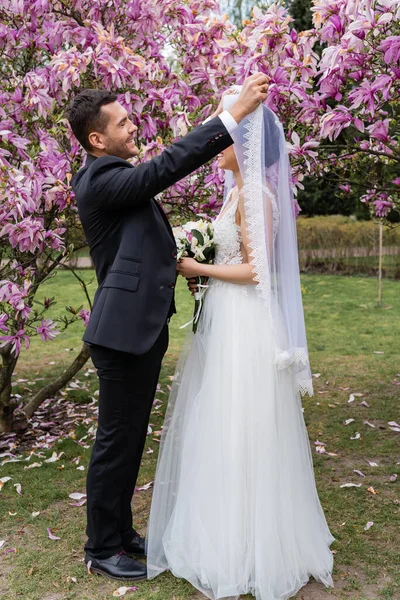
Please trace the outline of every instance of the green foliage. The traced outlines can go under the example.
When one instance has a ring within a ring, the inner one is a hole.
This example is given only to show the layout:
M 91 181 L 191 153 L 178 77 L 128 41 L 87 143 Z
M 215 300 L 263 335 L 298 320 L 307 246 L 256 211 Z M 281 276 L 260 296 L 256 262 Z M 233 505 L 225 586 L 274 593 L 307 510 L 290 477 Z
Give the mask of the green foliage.
M 314 28 L 313 27 L 312 16 L 311 8 L 312 4 L 311 0 L 287 0 L 286 5 L 288 6 L 289 12 L 292 17 L 294 21 L 293 25 L 297 32 L 298 32 Z
M 308 178 L 303 182 L 305 190 L 299 190 L 297 199 L 301 209 L 301 215 L 311 217 L 317 215 L 337 215 L 339 214 L 347 216 L 354 214 L 359 218 L 370 218 L 368 209 L 354 196 L 350 194 L 338 194 L 337 189 L 324 177 L 320 179 L 312 178 Z

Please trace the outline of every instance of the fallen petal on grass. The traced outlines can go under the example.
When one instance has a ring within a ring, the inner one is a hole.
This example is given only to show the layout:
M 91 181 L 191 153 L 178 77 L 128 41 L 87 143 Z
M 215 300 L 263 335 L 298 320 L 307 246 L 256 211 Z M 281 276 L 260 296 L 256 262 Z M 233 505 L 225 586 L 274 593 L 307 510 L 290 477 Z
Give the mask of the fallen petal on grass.
M 367 460 L 369 461 L 367 461 L 371 467 L 376 467 L 380 466 L 375 462 Z
M 365 473 L 364 475 L 360 470 L 355 469 L 355 470 L 352 471 L 362 477 L 365 477 Z
M 390 482 L 394 482 L 396 481 L 398 476 L 397 474 L 392 474 L 394 475 L 391 475 L 389 480 Z
M 135 587 L 130 587 L 122 586 L 113 592 L 113 597 L 120 597 L 125 596 L 126 593 L 130 591 L 131 591 L 135 592 L 137 588 Z
M 16 487 L 16 491 L 20 496 L 22 492 L 22 487 L 20 483 L 16 483 L 18 484 L 14 484 L 15 489 Z
M 7 543 L 7 541 L 5 540 L 0 540 L 0 549 L 4 547 Z
M 368 522 L 367 523 L 364 528 L 365 531 L 369 530 L 374 524 L 374 522 L 370 522 L 372 521 Z
M 74 500 L 78 500 L 78 501 L 83 499 L 87 497 L 86 494 L 82 493 L 71 493 L 70 495 L 69 493 L 69 498 L 73 499 Z
M 350 483 L 346 483 L 339 486 L 342 488 L 356 487 L 360 487 L 362 486 L 361 482 L 360 484 Z
M 36 511 L 38 512 L 32 512 L 31 514 L 33 518 L 37 517 L 38 515 L 39 517 L 40 511 Z
M 86 504 L 87 500 L 86 498 L 83 499 L 75 503 L 69 503 L 70 506 L 78 506 L 78 507 L 82 506 Z
M 345 419 L 344 423 L 346 426 L 355 421 L 355 419 L 353 418 L 351 418 L 346 420 Z
M 47 528 L 48 535 L 49 539 L 54 540 L 60 540 L 61 538 L 54 535 L 52 533 L 50 529 L 51 528 Z
M 61 456 L 65 454 L 66 453 L 62 452 L 59 454 L 58 454 L 55 452 L 53 452 L 52 456 L 44 461 L 46 463 L 50 463 L 55 462 L 59 460 Z
M 0 491 L 3 488 L 4 484 L 11 480 L 13 478 L 11 477 L 2 477 L 4 478 L 0 478 Z
M 375 490 L 373 486 L 371 486 L 366 490 L 369 492 L 375 495 L 378 494 L 379 494 L 379 492 Z
M 137 486 L 136 491 L 141 491 L 150 489 L 151 486 L 152 488 L 153 482 L 153 481 L 150 482 L 140 487 L 138 487 Z
M 358 431 L 355 435 L 356 436 L 351 436 L 350 438 L 351 440 L 355 440 L 360 439 L 361 435 Z
M 24 469 L 26 470 L 34 468 L 38 468 L 42 466 L 42 463 L 35 462 L 35 463 L 30 464 L 29 466 L 25 466 Z

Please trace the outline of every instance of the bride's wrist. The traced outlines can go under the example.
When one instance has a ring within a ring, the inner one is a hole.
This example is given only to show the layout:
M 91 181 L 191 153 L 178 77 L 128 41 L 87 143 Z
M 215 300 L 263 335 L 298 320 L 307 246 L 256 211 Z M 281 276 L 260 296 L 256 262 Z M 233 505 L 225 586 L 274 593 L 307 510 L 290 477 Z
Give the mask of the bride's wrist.
M 201 277 L 208 277 L 209 275 L 209 267 L 213 265 L 203 264 L 205 263 L 199 263 L 198 276 Z

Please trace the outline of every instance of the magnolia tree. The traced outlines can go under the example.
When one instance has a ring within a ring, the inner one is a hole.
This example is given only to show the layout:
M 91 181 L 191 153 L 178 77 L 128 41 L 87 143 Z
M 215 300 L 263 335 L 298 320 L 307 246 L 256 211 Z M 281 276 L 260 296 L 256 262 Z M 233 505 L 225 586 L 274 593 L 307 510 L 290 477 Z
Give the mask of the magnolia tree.
M 101 87 L 116 91 L 139 129 L 141 160 L 149 159 L 211 113 L 224 89 L 257 70 L 268 74 L 270 83 L 268 105 L 277 113 L 285 127 L 292 159 L 294 192 L 307 174 L 331 173 L 338 180 L 344 194 L 355 185 L 380 217 L 399 200 L 399 138 L 397 126 L 400 67 L 400 37 L 397 2 L 386 0 L 368 1 L 342 0 L 314 4 L 314 29 L 297 34 L 285 9 L 273 4 L 265 12 L 257 8 L 239 31 L 219 10 L 215 0 L 112 0 L 3 0 L 0 9 L 1 98 L 0 107 L 0 327 L 1 331 L 0 404 L 0 430 L 8 430 L 64 385 L 89 357 L 85 346 L 61 377 L 16 408 L 11 399 L 11 379 L 22 345 L 28 347 L 31 336 L 38 335 L 47 342 L 77 317 L 87 322 L 88 313 L 71 306 L 70 313 L 54 322 L 46 314 L 53 301 L 41 298 L 38 288 L 71 253 L 85 245 L 69 180 L 85 158 L 64 120 L 64 111 L 73 96 L 83 87 Z M 211 215 L 220 204 L 222 176 L 213 163 L 172 187 L 162 197 L 171 218 Z

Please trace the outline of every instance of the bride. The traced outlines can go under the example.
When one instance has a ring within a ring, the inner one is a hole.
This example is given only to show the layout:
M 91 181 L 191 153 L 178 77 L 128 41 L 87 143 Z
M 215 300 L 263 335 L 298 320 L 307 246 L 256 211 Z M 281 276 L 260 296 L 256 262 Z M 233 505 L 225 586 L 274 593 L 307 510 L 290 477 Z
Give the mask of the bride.
M 294 595 L 312 577 L 332 588 L 333 555 L 329 547 L 333 541 L 316 490 L 310 446 L 303 417 L 300 394 L 313 394 L 306 339 L 300 284 L 294 208 L 290 187 L 290 171 L 282 126 L 272 111 L 262 105 L 243 121 L 232 135 L 235 144 L 219 155 L 219 167 L 225 170 L 225 203 L 214 224 L 217 253 L 214 265 L 200 264 L 189 258 L 183 259 L 178 266 L 179 273 L 187 278 L 202 276 L 210 278 L 203 309 L 195 336 L 191 334 L 184 348 L 175 374 L 164 427 L 151 508 L 147 546 L 149 579 L 168 569 L 176 576 L 186 579 L 206 596 L 214 600 L 251 593 L 259 600 L 284 600 Z M 227 109 L 234 96 L 226 95 L 224 101 Z

